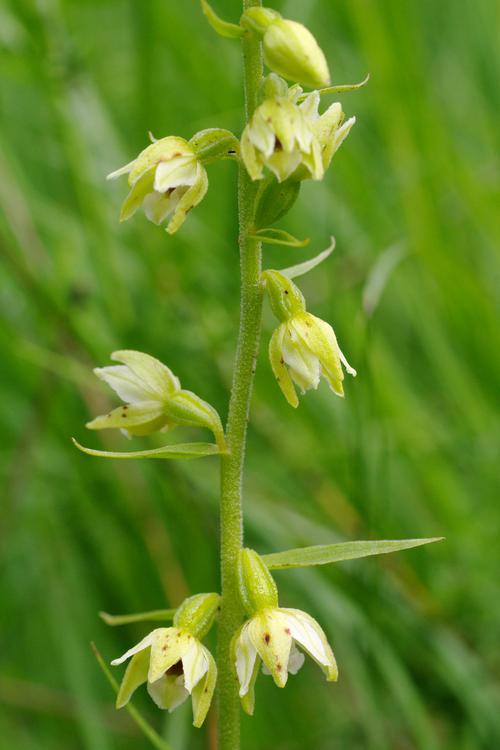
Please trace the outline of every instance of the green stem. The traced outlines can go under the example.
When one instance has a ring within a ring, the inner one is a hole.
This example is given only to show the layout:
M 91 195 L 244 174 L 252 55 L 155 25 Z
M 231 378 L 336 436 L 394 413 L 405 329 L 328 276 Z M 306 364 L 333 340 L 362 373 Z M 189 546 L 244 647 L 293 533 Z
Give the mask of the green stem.
M 221 567 L 222 607 L 219 625 L 217 658 L 218 666 L 218 708 L 219 750 L 240 750 L 240 706 L 237 683 L 230 655 L 231 640 L 242 620 L 242 611 L 239 599 L 237 576 L 237 562 L 243 539 L 242 481 L 247 427 L 256 360 L 260 336 L 263 292 L 261 282 L 261 242 L 250 236 L 253 232 L 256 187 L 241 163 L 239 170 L 238 192 L 241 289 L 240 294 L 240 323 L 226 435 L 229 453 L 221 458 L 221 501 L 220 506 L 221 540 Z M 243 46 L 246 116 L 248 121 L 256 106 L 258 90 L 262 79 L 262 59 L 260 42 L 254 34 L 248 33 L 242 39 Z M 260 0 L 244 0 L 243 8 L 262 5 Z

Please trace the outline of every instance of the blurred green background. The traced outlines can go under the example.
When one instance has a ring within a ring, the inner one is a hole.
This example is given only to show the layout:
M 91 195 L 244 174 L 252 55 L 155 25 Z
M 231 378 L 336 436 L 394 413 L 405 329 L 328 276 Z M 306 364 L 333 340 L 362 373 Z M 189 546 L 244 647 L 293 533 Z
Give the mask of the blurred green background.
M 297 412 L 288 407 L 272 377 L 265 350 L 274 322 L 267 308 L 250 426 L 245 495 L 247 543 L 262 552 L 336 540 L 446 535 L 446 542 L 423 549 L 313 570 L 277 573 L 283 605 L 305 608 L 322 623 L 334 647 L 342 673 L 338 685 L 328 685 L 312 662 L 280 692 L 266 676 L 258 679 L 256 717 L 243 720 L 243 750 L 475 750 L 500 748 L 499 626 L 500 511 L 498 501 L 499 396 L 498 131 L 497 3 L 493 0 L 294 0 L 273 6 L 310 26 L 328 55 L 335 82 L 354 82 L 371 72 L 369 87 L 342 97 L 345 110 L 359 119 L 323 183 L 305 185 L 296 208 L 281 226 L 312 241 L 308 250 L 265 249 L 265 266 L 290 265 L 325 248 L 334 233 L 338 247 L 329 262 L 300 281 L 312 312 L 331 322 L 358 377 L 346 381 L 346 400 L 335 399 L 325 386 L 303 398 Z M 172 239 L 141 216 L 120 227 L 117 218 L 126 182 L 105 183 L 104 176 L 136 155 L 147 143 L 147 133 L 189 136 L 201 128 L 218 125 L 240 131 L 242 120 L 240 44 L 219 38 L 206 26 L 196 0 L 2 0 L 0 7 L 0 214 L 2 503 L 0 509 L 1 581 L 0 746 L 17 750 L 135 750 L 149 746 L 124 712 L 114 712 L 112 693 L 88 649 L 94 639 L 108 661 L 148 632 L 148 624 L 109 629 L 97 617 L 97 611 L 126 612 L 176 605 L 185 595 L 218 587 L 218 461 L 138 463 L 95 460 L 73 449 L 71 435 L 92 446 L 119 449 L 159 445 L 157 438 L 127 441 L 118 434 L 87 434 L 84 423 L 119 402 L 90 372 L 116 348 L 138 348 L 167 361 L 185 385 L 213 403 L 225 418 L 238 318 L 238 263 L 234 164 L 224 162 L 209 168 L 210 193 Z M 135 700 L 177 750 L 213 748 L 213 718 L 202 731 L 191 730 L 189 705 L 172 715 L 158 714 L 142 690 Z M 216 0 L 218 12 L 237 21 L 239 2 Z M 179 429 L 173 440 L 209 439 L 208 433 Z

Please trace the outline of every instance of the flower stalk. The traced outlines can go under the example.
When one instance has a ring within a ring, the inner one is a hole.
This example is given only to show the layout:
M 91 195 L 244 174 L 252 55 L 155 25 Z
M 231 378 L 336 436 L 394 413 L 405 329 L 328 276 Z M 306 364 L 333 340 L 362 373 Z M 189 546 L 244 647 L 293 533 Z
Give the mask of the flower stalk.
M 261 279 L 261 242 L 253 237 L 257 185 L 253 183 L 244 166 L 240 163 L 238 185 L 240 269 L 240 323 L 226 434 L 228 454 L 221 457 L 220 543 L 222 607 L 219 621 L 217 659 L 219 667 L 218 684 L 218 708 L 219 750 L 238 750 L 240 746 L 240 703 L 230 650 L 231 640 L 241 623 L 242 611 L 239 596 L 237 566 L 243 539 L 242 479 L 245 451 L 247 424 L 260 336 L 263 295 Z M 261 84 L 263 67 L 260 41 L 254 34 L 246 34 L 242 41 L 243 51 L 246 121 L 250 119 L 256 107 L 259 88 Z M 243 10 L 261 5 L 260 0 L 244 0 Z

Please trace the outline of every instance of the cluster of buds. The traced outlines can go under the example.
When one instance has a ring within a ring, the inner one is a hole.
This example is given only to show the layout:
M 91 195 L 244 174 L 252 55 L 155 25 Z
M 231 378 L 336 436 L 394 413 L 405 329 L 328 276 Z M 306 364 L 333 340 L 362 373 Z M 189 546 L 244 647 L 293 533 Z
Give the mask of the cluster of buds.
M 192 392 L 182 389 L 179 380 L 166 365 L 148 354 L 130 350 L 112 352 L 111 359 L 122 364 L 93 369 L 95 374 L 115 391 L 125 403 L 110 412 L 95 418 L 86 425 L 89 429 L 95 430 L 119 428 L 128 436 L 143 436 L 173 428 L 179 425 L 197 426 L 206 427 L 212 431 L 220 448 L 224 450 L 224 433 L 220 418 L 217 412 L 212 406 Z
M 305 652 L 321 667 L 328 681 L 336 681 L 338 673 L 334 655 L 320 626 L 311 616 L 301 610 L 279 607 L 277 587 L 265 563 L 253 549 L 242 549 L 238 569 L 241 600 L 249 619 L 243 623 L 233 639 L 231 650 L 234 669 L 239 685 L 239 693 L 244 710 L 251 715 L 254 709 L 254 688 L 260 665 L 264 674 L 270 674 L 278 687 L 282 688 L 286 685 L 289 674 L 296 674 L 304 662 Z M 191 695 L 194 723 L 197 728 L 204 722 L 212 699 L 217 677 L 217 668 L 213 657 L 202 641 L 210 630 L 220 609 L 220 596 L 215 593 L 195 595 L 185 600 L 175 612 L 172 627 L 156 628 L 121 656 L 111 662 L 115 667 L 130 659 L 119 688 L 116 703 L 118 709 L 125 706 L 137 688 L 146 682 L 149 695 L 159 708 L 173 711 Z
M 298 407 L 298 400 L 294 383 L 304 392 L 312 388 L 317 389 L 321 375 L 326 379 L 331 389 L 339 396 L 344 396 L 342 364 L 348 373 L 355 376 L 356 372 L 348 363 L 339 346 L 333 328 L 326 322 L 307 312 L 304 298 L 296 284 L 277 270 L 269 270 L 262 273 L 272 310 L 280 322 L 270 341 L 269 352 L 272 370 L 285 397 L 291 406 Z

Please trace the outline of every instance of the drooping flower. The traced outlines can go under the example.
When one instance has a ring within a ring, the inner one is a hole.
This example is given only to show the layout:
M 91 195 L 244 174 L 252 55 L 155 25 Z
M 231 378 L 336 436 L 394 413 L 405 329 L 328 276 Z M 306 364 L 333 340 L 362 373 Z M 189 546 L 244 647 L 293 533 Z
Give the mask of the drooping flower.
M 199 727 L 203 724 L 211 702 L 217 677 L 217 670 L 215 662 L 209 650 L 200 642 L 211 626 L 219 606 L 220 597 L 216 594 L 199 594 L 185 601 L 190 611 L 187 618 L 182 604 L 176 614 L 173 627 L 155 629 L 133 647 L 120 657 L 110 663 L 115 666 L 131 658 L 121 683 L 117 697 L 116 705 L 119 709 L 127 704 L 135 690 L 146 682 L 148 693 L 159 708 L 173 711 L 191 695 L 193 708 L 194 726 Z
M 355 376 L 356 372 L 348 363 L 339 346 L 333 328 L 326 322 L 307 312 L 303 296 L 294 283 L 277 271 L 265 271 L 263 275 L 273 311 L 282 322 L 272 335 L 269 346 L 270 363 L 277 381 L 285 397 L 292 407 L 297 407 L 299 403 L 294 383 L 304 392 L 312 388 L 317 389 L 322 375 L 326 379 L 331 389 L 339 396 L 343 396 L 343 366 L 349 374 Z
M 263 178 L 263 167 L 269 168 L 280 182 L 286 180 L 302 164 L 310 176 L 317 181 L 323 177 L 323 168 L 320 143 L 301 105 L 297 105 L 286 96 L 277 96 L 265 100 L 256 110 L 241 136 L 241 154 L 247 170 L 254 181 Z
M 323 170 L 327 171 L 334 155 L 348 135 L 356 120 L 355 116 L 346 119 L 340 102 L 333 102 L 323 114 L 319 114 L 320 95 L 318 91 L 313 91 L 305 98 L 301 105 L 304 115 L 308 121 L 312 131 L 320 145 Z M 300 88 L 296 88 L 294 93 L 290 90 L 291 97 L 296 98 L 300 93 Z
M 140 436 L 148 435 L 161 430 L 166 430 L 182 424 L 202 426 L 212 430 L 219 445 L 224 447 L 224 435 L 219 415 L 212 406 L 192 392 L 182 389 L 179 380 L 166 365 L 148 354 L 130 350 L 112 352 L 111 359 L 122 364 L 93 369 L 95 374 L 112 388 L 125 403 L 107 414 L 99 416 L 86 424 L 87 428 L 95 430 L 114 428 L 119 428 L 129 435 Z
M 120 220 L 125 222 L 142 205 L 147 218 L 158 225 L 171 216 L 166 230 L 171 234 L 175 233 L 184 222 L 189 211 L 202 200 L 208 190 L 208 180 L 206 170 L 200 162 L 192 145 L 182 138 L 175 136 L 169 136 L 154 142 L 141 152 L 135 160 L 108 175 L 109 180 L 128 173 L 128 181 L 131 189 L 122 206 Z
M 245 549 L 240 554 L 239 579 L 242 601 L 250 617 L 239 630 L 233 640 L 232 650 L 236 672 L 239 683 L 239 694 L 246 712 L 252 715 L 254 706 L 254 688 L 260 665 L 265 674 L 271 674 L 277 687 L 285 687 L 289 674 L 296 674 L 304 662 L 304 652 L 317 662 L 325 674 L 328 681 L 336 681 L 338 676 L 336 661 L 323 631 L 315 619 L 301 610 L 279 607 L 276 585 L 269 571 L 255 550 Z

